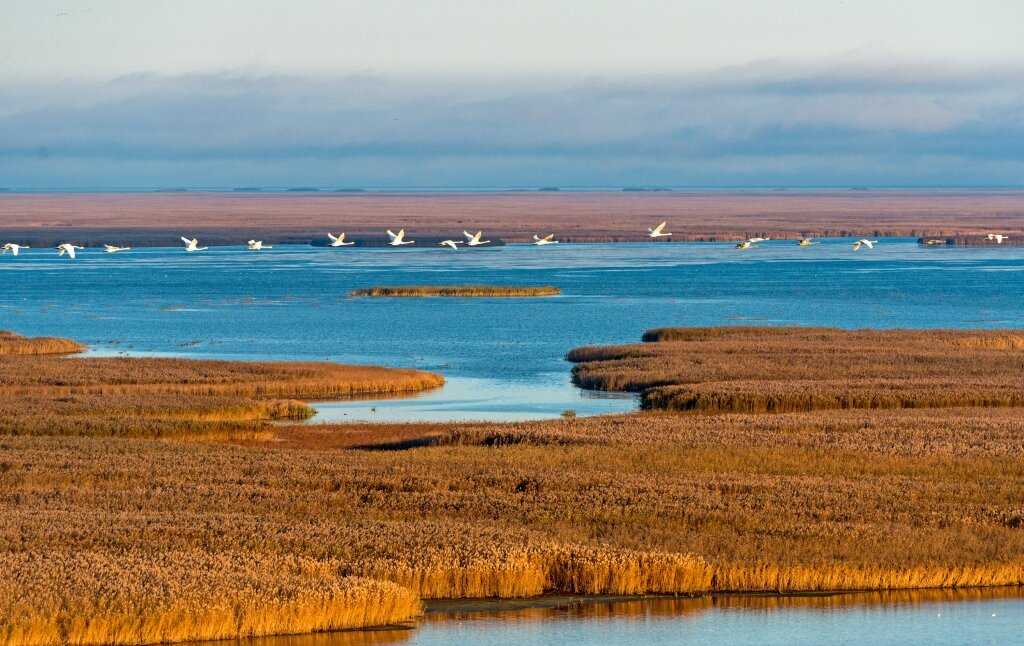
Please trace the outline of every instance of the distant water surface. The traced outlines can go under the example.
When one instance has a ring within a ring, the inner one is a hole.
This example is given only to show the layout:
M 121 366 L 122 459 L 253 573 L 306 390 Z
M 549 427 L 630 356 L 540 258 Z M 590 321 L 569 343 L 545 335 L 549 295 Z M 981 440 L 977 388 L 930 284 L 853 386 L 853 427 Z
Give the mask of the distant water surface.
M 531 419 L 557 416 L 568 408 L 587 415 L 634 408 L 634 398 L 593 397 L 571 386 L 565 352 L 578 345 L 635 342 L 646 328 L 675 325 L 826 325 L 844 327 L 1024 327 L 1024 248 L 923 248 L 910 239 L 883 239 L 874 250 L 852 251 L 848 240 L 829 240 L 809 248 L 799 248 L 791 241 L 773 241 L 743 252 L 725 243 L 512 245 L 452 252 L 434 248 L 318 248 L 286 245 L 258 253 L 230 246 L 190 255 L 177 248 L 144 248 L 112 256 L 90 248 L 72 262 L 46 249 L 25 250 L 20 257 L 0 256 L 0 328 L 32 335 L 60 335 L 82 340 L 100 352 L 248 359 L 307 359 L 421 368 L 443 373 L 452 383 L 438 392 L 390 402 L 325 404 L 322 419 Z M 375 299 L 347 297 L 350 290 L 382 284 L 558 285 L 562 296 L 524 299 L 430 298 Z

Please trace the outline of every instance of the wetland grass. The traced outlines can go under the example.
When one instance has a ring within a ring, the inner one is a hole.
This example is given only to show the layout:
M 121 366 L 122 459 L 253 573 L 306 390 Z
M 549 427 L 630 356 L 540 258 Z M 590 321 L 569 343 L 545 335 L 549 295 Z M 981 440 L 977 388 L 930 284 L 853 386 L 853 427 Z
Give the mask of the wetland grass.
M 501 286 L 479 285 L 453 285 L 431 286 L 423 285 L 419 286 L 383 286 L 354 290 L 349 295 L 353 297 L 477 297 L 481 298 L 502 297 L 539 297 L 560 295 L 561 289 L 551 286 Z
M 337 565 L 327 561 L 255 553 L 211 554 L 193 551 L 141 555 L 88 552 L 0 553 L 0 564 L 7 584 L 0 586 L 0 642 L 32 646 L 63 644 L 98 646 L 113 644 L 149 644 L 193 640 L 229 639 L 367 627 L 408 621 L 421 613 L 421 602 L 411 591 L 385 581 L 339 576 Z
M 314 411 L 301 400 L 346 398 L 351 396 L 407 393 L 438 387 L 444 383 L 442 376 L 421 371 L 307 362 L 253 362 L 125 358 L 68 358 L 51 354 L 79 352 L 83 346 L 61 339 L 30 339 L 10 334 L 0 334 L 0 433 L 48 435 L 118 435 L 126 437 L 202 437 L 237 438 L 248 433 L 262 434 L 265 420 L 300 420 L 312 416 Z
M 237 418 L 225 428 L 259 428 L 260 433 L 226 433 L 224 443 L 153 440 L 190 437 L 167 419 L 186 412 L 175 389 L 162 391 L 159 366 L 144 364 L 137 375 L 111 387 L 153 385 L 108 416 L 99 405 L 108 395 L 90 393 L 48 398 L 46 389 L 90 385 L 84 376 L 59 385 L 40 378 L 0 402 L 77 425 L 96 425 L 97 431 L 71 433 L 17 416 L 0 433 L 0 572 L 0 614 L 0 642 L 12 646 L 118 641 L 125 644 L 313 630 L 399 621 L 419 612 L 419 599 L 532 596 L 543 593 L 605 594 L 875 590 L 1024 585 L 1024 421 L 1015 408 L 970 405 L 948 408 L 828 408 L 764 414 L 713 411 L 703 416 L 662 411 L 527 423 L 272 425 Z M 826 383 L 830 362 L 848 359 L 848 378 L 877 379 L 885 358 L 852 359 L 872 339 L 903 361 L 903 379 L 932 379 L 955 370 L 976 381 L 1010 374 L 1018 342 L 1010 333 L 854 333 L 838 340 L 833 330 L 747 331 L 671 332 L 678 340 L 573 352 L 578 356 L 632 365 L 636 375 L 613 369 L 614 384 L 672 383 L 680 374 L 727 375 L 742 383 L 771 375 Z M 232 395 L 216 389 L 203 415 L 226 415 Z M 193 387 L 230 384 L 236 377 L 211 368 Z M 253 400 L 276 402 L 295 375 L 286 371 L 272 397 Z M 743 363 L 757 339 L 766 354 Z M 135 427 L 169 423 L 167 435 Z M 688 348 L 660 359 L 661 345 Z M 33 356 L 35 362 L 80 360 Z M 649 375 L 654 356 L 663 372 Z
M 43 355 L 70 354 L 83 351 L 85 346 L 68 339 L 49 337 L 25 337 L 12 332 L 0 330 L 0 355 L 29 355 L 34 356 Z
M 647 331 L 641 344 L 581 348 L 571 351 L 566 358 L 578 364 L 573 370 L 573 381 L 583 388 L 640 392 L 644 408 L 715 413 L 769 413 L 856 408 L 987 407 L 1024 405 L 1024 335 L 1017 331 L 887 330 L 845 330 L 814 328 L 670 328 Z

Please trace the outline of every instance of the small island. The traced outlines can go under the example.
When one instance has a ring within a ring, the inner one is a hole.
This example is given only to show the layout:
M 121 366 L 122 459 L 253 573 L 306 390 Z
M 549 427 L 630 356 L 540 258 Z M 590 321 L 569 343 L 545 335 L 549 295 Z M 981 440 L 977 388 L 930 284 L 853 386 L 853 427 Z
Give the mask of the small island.
M 539 286 L 535 287 L 517 286 L 459 285 L 434 286 L 423 285 L 419 286 L 385 286 L 357 289 L 349 294 L 353 297 L 479 297 L 483 298 L 496 297 L 536 297 L 553 296 L 561 294 L 560 288 L 552 286 Z

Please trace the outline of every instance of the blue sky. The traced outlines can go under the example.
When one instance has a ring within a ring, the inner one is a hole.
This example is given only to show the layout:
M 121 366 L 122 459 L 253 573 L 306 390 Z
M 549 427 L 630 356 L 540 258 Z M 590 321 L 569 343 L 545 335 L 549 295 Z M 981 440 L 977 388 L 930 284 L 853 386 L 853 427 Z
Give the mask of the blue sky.
M 902 1 L 584 1 L 250 2 L 7 1 L 0 27 L 0 187 L 317 185 L 326 186 L 738 186 L 929 186 L 1024 185 L 1024 3 L 994 0 L 969 3 Z

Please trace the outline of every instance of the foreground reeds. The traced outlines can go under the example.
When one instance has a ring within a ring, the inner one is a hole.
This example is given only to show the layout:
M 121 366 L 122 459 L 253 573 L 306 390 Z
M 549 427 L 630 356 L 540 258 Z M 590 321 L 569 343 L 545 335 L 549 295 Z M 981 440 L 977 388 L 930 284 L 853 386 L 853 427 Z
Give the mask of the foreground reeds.
M 349 296 L 358 297 L 532 297 L 553 296 L 561 294 L 560 288 L 549 286 L 541 286 L 537 287 L 517 286 L 461 285 L 449 285 L 445 286 L 405 286 L 377 287 L 358 289 L 351 292 Z
M 154 554 L 82 552 L 0 553 L 0 566 L 6 582 L 0 586 L 0 643 L 30 646 L 134 644 L 151 644 L 202 639 L 224 639 L 369 627 L 406 621 L 421 614 L 421 603 L 412 591 L 384 581 L 338 575 L 336 563 L 301 558 L 245 552 L 213 555 L 197 550 Z
M 301 400 L 326 400 L 362 395 L 398 394 L 438 387 L 445 382 L 439 375 L 421 371 L 307 362 L 247 362 L 125 358 L 71 358 L 44 355 L 79 352 L 82 346 L 62 339 L 30 339 L 11 334 L 0 334 L 0 434 L 79 435 L 113 435 L 139 437 L 236 437 L 265 431 L 264 420 L 306 419 L 315 412 Z
M 770 413 L 855 408 L 987 407 L 1024 405 L 1024 333 L 1013 331 L 887 330 L 845 330 L 814 328 L 726 328 L 670 328 L 647 331 L 641 344 L 575 349 L 567 357 L 578 364 L 573 371 L 574 382 L 584 388 L 641 392 L 643 407 L 685 411 Z
M 188 413 L 143 366 L 138 377 L 109 387 L 153 386 L 117 416 L 97 412 L 106 394 L 33 399 L 32 390 L 56 384 L 24 384 L 0 405 L 95 424 L 103 432 L 71 433 L 34 424 L 24 413 L 0 431 L 0 606 L 1 643 L 11 646 L 90 643 L 88 634 L 124 644 L 306 630 L 395 621 L 416 613 L 416 598 L 529 596 L 547 592 L 598 594 L 876 590 L 1024 585 L 1024 420 L 1017 409 L 1002 407 L 827 409 L 773 414 L 725 413 L 695 415 L 658 412 L 516 424 L 276 425 L 228 444 L 135 440 L 137 411 L 162 410 L 159 422 Z M 991 363 L 957 364 L 969 379 L 984 380 L 986 366 L 1008 373 L 1019 342 L 1011 333 L 935 334 L 931 341 L 950 353 L 995 353 Z M 585 350 L 587 356 L 619 354 L 644 362 L 657 345 L 719 343 L 735 334 L 785 342 L 789 332 L 657 332 L 701 340 L 647 343 L 624 350 Z M 824 367 L 797 357 L 778 370 L 820 381 Z M 724 353 L 694 367 L 716 375 L 735 368 Z M 923 379 L 935 366 L 926 352 L 905 367 L 909 375 Z M 807 340 L 834 338 L 831 330 L 802 330 Z M 877 370 L 881 359 L 855 363 L 859 371 Z M 226 405 L 212 400 L 207 415 L 225 415 Z M 813 352 L 823 357 L 834 344 L 821 343 Z M 35 356 L 34 361 L 79 362 Z

